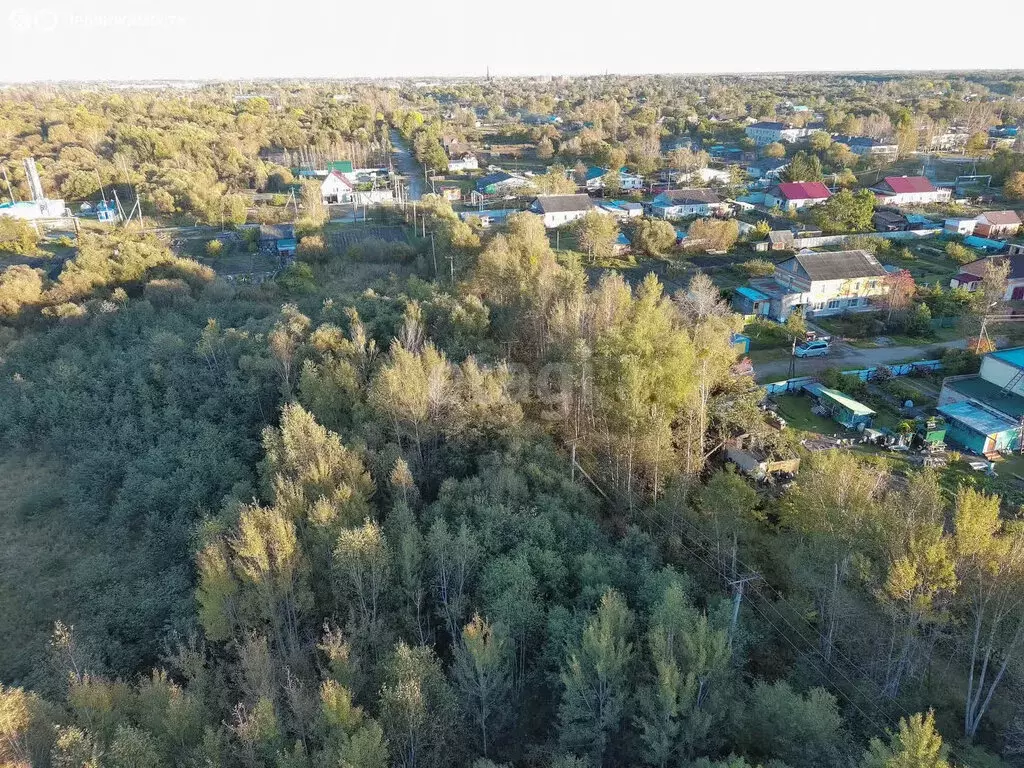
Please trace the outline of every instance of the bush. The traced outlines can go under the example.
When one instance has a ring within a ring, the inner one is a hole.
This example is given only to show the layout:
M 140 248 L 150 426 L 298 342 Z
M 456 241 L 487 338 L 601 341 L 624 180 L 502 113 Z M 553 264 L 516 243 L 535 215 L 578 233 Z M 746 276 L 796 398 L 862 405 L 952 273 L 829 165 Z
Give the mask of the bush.
M 224 249 L 224 245 L 222 241 L 218 239 L 214 239 L 207 242 L 205 248 L 206 252 L 209 257 L 214 258 L 220 255 Z
M 160 278 L 147 281 L 143 291 L 144 297 L 155 306 L 166 307 L 182 303 L 191 297 L 191 291 L 187 282 L 178 278 Z
M 949 376 L 977 373 L 980 368 L 980 357 L 973 352 L 966 349 L 955 349 L 951 348 L 946 350 L 941 357 L 942 369 L 943 373 Z
M 956 241 L 950 241 L 945 248 L 945 253 L 949 258 L 962 265 L 975 261 L 978 257 L 975 253 L 961 243 Z
M 415 249 L 405 243 L 386 242 L 375 238 L 369 238 L 353 245 L 349 248 L 346 255 L 353 260 L 379 263 L 397 261 L 404 263 L 410 262 L 415 255 Z
M 24 307 L 40 303 L 43 297 L 44 281 L 44 274 L 41 270 L 33 269 L 25 265 L 13 265 L 0 273 L 0 317 L 12 317 L 18 314 Z
M 931 326 L 932 315 L 928 305 L 924 303 L 920 303 L 906 313 L 906 323 L 905 328 L 908 335 L 921 337 L 930 335 L 932 331 Z
M 651 256 L 659 256 L 669 251 L 676 244 L 676 231 L 670 222 L 659 219 L 643 219 L 636 223 L 633 241 L 640 250 Z
M 739 265 L 750 277 L 765 277 L 774 274 L 775 270 L 775 264 L 768 259 L 760 258 L 753 258 Z
M 763 347 L 782 345 L 788 343 L 789 339 L 785 326 L 770 320 L 762 318 L 756 318 L 750 324 L 747 334 L 756 346 Z
M 21 255 L 29 255 L 34 253 L 39 240 L 39 236 L 34 227 L 29 222 L 5 216 L 0 216 L 0 251 L 6 251 Z
M 312 270 L 309 265 L 302 262 L 295 262 L 284 271 L 278 278 L 278 283 L 286 290 L 291 293 L 307 293 L 313 291 L 317 285 Z
M 297 251 L 298 256 L 305 261 L 316 263 L 320 263 L 326 260 L 328 250 L 325 244 L 323 237 L 319 235 L 308 235 L 301 238 L 298 244 Z
M 734 220 L 699 219 L 690 225 L 684 245 L 689 248 L 702 248 L 708 251 L 727 251 L 737 242 L 739 231 L 738 223 Z
M 866 397 L 868 392 L 866 383 L 858 377 L 841 373 L 838 368 L 831 367 L 820 373 L 820 380 L 827 387 L 838 390 L 856 399 Z

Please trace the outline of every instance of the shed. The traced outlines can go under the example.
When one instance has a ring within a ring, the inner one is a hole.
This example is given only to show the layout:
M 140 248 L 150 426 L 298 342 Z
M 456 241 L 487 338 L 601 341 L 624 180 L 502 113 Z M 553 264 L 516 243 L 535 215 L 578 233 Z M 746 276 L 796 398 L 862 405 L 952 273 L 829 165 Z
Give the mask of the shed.
M 750 338 L 742 334 L 737 333 L 733 333 L 730 340 L 733 347 L 738 353 L 743 354 L 749 353 L 750 345 Z
M 977 401 L 971 399 L 939 406 L 937 410 L 947 421 L 946 440 L 980 455 L 986 455 L 999 452 L 1017 450 L 1020 445 L 1021 428 L 1019 423 Z
M 734 307 L 741 315 L 766 315 L 770 311 L 771 297 L 755 288 L 748 286 L 741 286 L 736 288 L 732 303 Z
M 817 398 L 822 406 L 828 409 L 830 417 L 841 425 L 851 429 L 855 429 L 862 424 L 866 427 L 870 425 L 871 418 L 877 413 L 870 408 L 839 391 L 826 387 L 818 382 L 804 384 L 803 388 Z
M 972 248 L 995 253 L 1004 249 L 1006 245 L 1005 242 L 975 235 L 970 235 L 964 238 L 964 244 Z

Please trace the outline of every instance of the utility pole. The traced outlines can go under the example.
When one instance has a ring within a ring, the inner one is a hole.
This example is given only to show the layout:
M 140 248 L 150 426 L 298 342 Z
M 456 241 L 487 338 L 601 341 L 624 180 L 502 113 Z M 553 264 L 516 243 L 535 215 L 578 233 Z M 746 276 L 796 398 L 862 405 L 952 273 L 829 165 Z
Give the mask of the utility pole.
M 728 636 L 728 646 L 731 651 L 732 648 L 738 624 L 739 613 L 744 593 L 744 585 L 761 577 L 757 574 L 750 574 L 729 582 L 729 584 L 733 589 L 733 608 Z
M 0 166 L 0 170 L 2 170 L 4 180 L 7 186 L 10 199 L 12 204 L 15 202 L 12 187 L 9 181 L 5 165 Z
M 438 269 L 437 265 L 434 235 L 433 230 L 430 234 L 431 242 L 431 247 L 432 257 L 435 274 L 435 280 L 438 275 Z M 425 226 L 425 215 L 424 217 L 424 228 Z
M 789 365 L 788 374 L 787 378 L 791 379 L 795 377 L 795 362 L 796 358 L 795 354 L 796 342 L 795 336 L 792 341 L 791 350 L 791 355 Z

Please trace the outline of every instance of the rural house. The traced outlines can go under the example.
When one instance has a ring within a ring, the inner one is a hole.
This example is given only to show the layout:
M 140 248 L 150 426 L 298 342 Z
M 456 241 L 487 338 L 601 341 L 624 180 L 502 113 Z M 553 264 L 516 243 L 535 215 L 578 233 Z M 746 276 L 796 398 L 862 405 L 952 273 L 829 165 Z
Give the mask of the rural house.
M 658 217 L 668 219 L 677 219 L 695 216 L 705 217 L 724 210 L 727 208 L 721 197 L 711 190 L 703 188 L 668 190 L 655 197 L 651 204 L 652 214 Z
M 546 228 L 556 228 L 580 218 L 596 208 L 595 204 L 587 194 L 570 194 L 568 195 L 543 195 L 536 198 L 528 210 L 541 216 Z
M 1015 235 L 1022 223 L 1018 215 L 1012 209 L 1002 211 L 989 211 L 981 213 L 977 218 L 973 233 L 981 237 L 997 239 L 1011 237 Z
M 888 273 L 875 257 L 865 250 L 814 253 L 800 253 L 778 264 L 773 277 L 752 279 L 734 295 L 732 304 L 740 314 L 766 316 L 781 322 L 794 312 L 813 317 L 870 309 L 872 299 L 884 294 L 887 289 L 885 278 Z
M 871 189 L 875 194 L 879 204 L 896 206 L 907 205 L 936 203 L 948 201 L 951 196 L 951 190 L 947 188 L 936 188 L 925 176 L 889 176 Z
M 336 170 L 331 170 L 321 184 L 321 195 L 322 199 L 325 204 L 333 204 L 349 202 L 352 200 L 352 196 L 354 189 L 354 185 L 342 171 Z
M 751 162 L 747 165 L 746 172 L 751 179 L 762 183 L 777 182 L 784 170 L 790 166 L 789 161 L 783 158 L 763 158 Z
M 783 122 L 762 121 L 746 126 L 745 131 L 746 136 L 753 140 L 757 146 L 763 146 L 775 142 L 783 142 L 792 143 L 806 135 L 806 130 Z
M 983 356 L 979 374 L 946 377 L 943 382 L 939 397 L 937 410 L 947 420 L 947 440 L 979 455 L 992 456 L 997 453 L 1018 450 L 1021 442 L 1021 425 L 1024 412 L 1024 346 L 993 352 Z
M 450 157 L 448 163 L 448 168 L 449 172 L 460 172 L 470 170 L 477 170 L 479 167 L 477 158 L 472 152 L 461 152 Z
M 597 191 L 605 188 L 605 178 L 611 172 L 607 169 L 595 166 L 592 166 L 587 169 L 585 176 L 585 185 L 588 191 Z M 625 168 L 621 168 L 619 172 L 619 189 L 627 191 L 644 189 L 644 181 L 642 177 L 628 172 Z
M 786 211 L 799 210 L 825 201 L 832 195 L 824 183 L 820 182 L 785 182 L 772 187 L 765 195 L 764 206 L 770 209 L 777 207 L 781 210 Z
M 991 264 L 1001 264 L 1007 260 L 1010 266 L 1007 278 L 1007 288 L 1004 300 L 1024 300 L 1024 254 L 1016 254 L 1008 256 L 986 257 L 968 263 L 962 266 L 959 271 L 950 281 L 950 288 L 964 288 L 970 291 L 975 291 L 983 280 L 986 269 Z
M 522 177 L 513 175 L 503 172 L 497 172 L 478 179 L 476 183 L 476 191 L 482 194 L 494 195 L 497 194 L 509 194 L 522 187 L 528 185 L 528 180 Z
M 855 154 L 862 157 L 882 157 L 895 159 L 898 154 L 898 145 L 891 141 L 882 141 L 865 136 L 833 135 L 833 142 L 845 145 Z

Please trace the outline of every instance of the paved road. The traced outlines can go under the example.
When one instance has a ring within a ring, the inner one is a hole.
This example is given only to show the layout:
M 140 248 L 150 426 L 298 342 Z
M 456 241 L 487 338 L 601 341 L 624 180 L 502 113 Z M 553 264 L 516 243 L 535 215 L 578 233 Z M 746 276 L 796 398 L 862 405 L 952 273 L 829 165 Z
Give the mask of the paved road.
M 410 146 L 402 137 L 397 130 L 392 129 L 390 133 L 391 142 L 393 146 L 394 164 L 396 169 L 405 179 L 409 200 L 419 200 L 423 194 L 424 180 L 422 169 L 413 156 Z
M 935 359 L 938 355 L 933 353 L 949 348 L 963 348 L 966 342 L 962 339 L 914 346 L 900 346 L 873 348 L 857 348 L 845 343 L 839 343 L 833 346 L 830 355 L 824 357 L 796 359 L 795 370 L 796 376 L 810 375 L 831 367 L 849 370 L 868 368 L 880 365 L 918 359 Z M 789 370 L 789 358 L 754 364 L 757 381 L 778 381 L 786 378 Z

